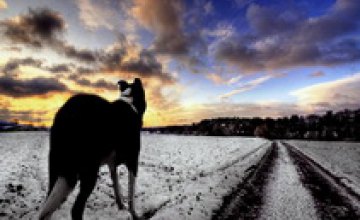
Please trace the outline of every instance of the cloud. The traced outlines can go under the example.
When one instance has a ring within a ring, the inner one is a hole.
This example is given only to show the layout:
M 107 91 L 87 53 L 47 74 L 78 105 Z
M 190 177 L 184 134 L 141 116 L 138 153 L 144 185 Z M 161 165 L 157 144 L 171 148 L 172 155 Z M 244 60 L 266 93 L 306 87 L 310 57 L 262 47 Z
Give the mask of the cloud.
M 67 86 L 56 79 L 52 78 L 35 78 L 28 80 L 15 79 L 7 76 L 2 76 L 4 77 L 0 77 L 0 93 L 7 96 L 14 97 L 23 97 L 39 95 L 43 95 L 47 94 L 51 92 L 63 92 L 68 90 Z
M 148 0 L 150 1 L 135 0 L 135 5 L 133 11 L 135 18 L 144 26 L 155 34 L 154 46 L 154 50 L 159 53 L 163 54 L 178 55 L 183 55 L 189 53 L 190 41 L 189 43 L 190 38 L 185 34 L 183 27 L 182 19 L 182 15 L 184 8 L 182 1 L 178 0 L 166 1 L 168 0 Z
M 325 73 L 322 71 L 317 71 L 312 73 L 309 75 L 309 76 L 313 78 L 316 77 L 321 77 L 325 76 Z
M 352 109 L 360 107 L 360 99 L 358 94 L 360 93 L 360 72 L 351 76 L 329 82 L 321 83 L 306 87 L 292 92 L 291 94 L 298 98 L 298 103 L 301 108 L 305 109 L 309 112 L 323 112 L 327 110 L 332 110 L 337 111 L 346 108 Z
M 229 101 L 223 102 L 221 100 L 217 102 L 195 104 L 188 107 L 184 106 L 178 110 L 176 119 L 172 122 L 175 124 L 187 124 L 203 119 L 223 117 L 280 117 L 289 116 L 293 114 L 306 115 L 315 113 L 322 114 L 329 110 L 336 111 L 340 111 L 346 108 L 351 109 L 356 109 L 360 108 L 360 98 L 358 94 L 360 93 L 360 72 L 340 79 L 316 84 L 302 88 L 290 93 L 298 99 L 293 102 L 265 101 L 259 101 L 251 103 L 247 102 L 243 103 Z M 255 88 L 268 80 L 272 77 L 267 75 L 243 84 L 235 91 L 239 90 L 240 92 L 247 91 Z M 275 77 L 281 77 L 281 75 L 275 75 Z
M 260 77 L 242 84 L 235 89 L 229 92 L 219 96 L 220 99 L 227 99 L 233 96 L 247 91 L 252 90 L 256 88 L 267 81 L 275 77 L 275 75 L 266 75 L 261 77 Z
M 5 37 L 13 43 L 27 45 L 36 48 L 40 48 L 47 47 L 52 49 L 59 53 L 63 54 L 70 58 L 74 58 L 86 62 L 92 62 L 96 61 L 97 53 L 86 49 L 78 49 L 62 40 L 66 25 L 64 19 L 59 13 L 49 9 L 44 8 L 42 9 L 29 9 L 28 13 L 6 20 L 0 21 L 0 30 Z
M 147 50 L 143 49 L 140 53 L 138 57 L 138 58 L 127 61 L 122 63 L 121 70 L 130 72 L 141 73 L 143 77 L 149 77 L 154 76 L 162 78 L 165 81 L 170 81 L 168 82 L 174 81 L 174 79 L 170 74 L 166 73 L 163 72 L 162 68 L 162 64 L 158 61 L 153 53 Z
M 184 89 L 182 85 L 176 84 L 165 84 L 159 80 L 150 78 L 143 81 L 146 93 L 146 96 L 148 104 L 148 108 L 145 114 L 145 125 L 149 126 L 170 125 L 175 123 L 183 112 L 183 108 L 180 102 L 180 98 Z
M 6 9 L 7 7 L 7 2 L 4 0 L 0 0 L 0 11 L 2 9 Z
M 360 60 L 360 42 L 357 38 L 351 37 L 359 30 L 360 10 L 360 6 L 356 0 L 337 0 L 335 4 L 323 15 L 308 18 L 303 15 L 300 10 L 289 10 L 281 11 L 252 3 L 247 10 L 246 17 L 252 31 L 245 34 L 230 37 L 215 43 L 214 55 L 218 60 L 227 62 L 237 66 L 245 72 L 253 72 L 267 70 L 272 70 L 302 66 L 306 66 L 323 65 L 328 66 L 353 62 Z
M 117 90 L 118 88 L 117 84 L 115 83 L 111 83 L 102 79 L 93 82 L 85 78 L 80 76 L 77 74 L 73 74 L 69 76 L 68 79 L 73 81 L 77 83 L 78 85 L 85 86 L 93 88 L 103 89 L 110 90 Z
M 22 50 L 22 48 L 15 46 L 5 46 L 7 47 L 3 47 L 3 50 L 14 52 L 21 52 Z
M 76 68 L 76 73 L 79 74 L 91 74 L 97 72 L 97 69 L 87 67 L 79 66 Z
M 30 58 L 32 57 L 29 57 L 25 58 L 15 58 L 8 60 L 2 69 L 2 73 L 3 72 L 7 75 L 12 75 L 14 71 L 18 69 L 19 67 L 23 65 L 26 66 L 41 67 L 42 63 L 42 60 L 36 59 Z
M 255 1 L 256 0 L 235 0 L 235 2 L 239 8 L 245 7 L 246 6 Z
M 218 23 L 214 29 L 209 30 L 207 29 L 203 30 L 204 34 L 205 34 L 210 37 L 215 37 L 221 40 L 222 40 L 226 39 L 235 35 L 235 30 L 234 26 L 226 23 Z
M 76 59 L 80 61 L 92 63 L 97 61 L 99 55 L 98 52 L 86 49 L 80 49 L 76 48 L 72 45 L 70 45 L 63 41 L 58 41 L 52 45 L 54 50 L 65 55 L 70 58 Z
M 70 68 L 74 65 L 68 64 L 55 64 L 55 65 L 48 67 L 45 69 L 53 73 L 57 73 L 70 72 L 72 71 L 72 68 Z
M 239 81 L 242 77 L 241 75 L 234 77 L 228 78 L 224 78 L 226 77 L 219 75 L 221 74 L 209 73 L 211 74 L 207 74 L 206 77 L 213 82 L 218 85 L 230 85 L 235 83 Z
M 5 37 L 14 43 L 16 43 L 38 48 L 46 47 L 64 55 L 69 58 L 85 62 L 91 65 L 85 69 L 80 67 L 77 72 L 83 72 L 92 73 L 100 71 L 105 72 L 109 71 L 112 72 L 133 73 L 143 77 L 156 77 L 163 80 L 169 82 L 174 80 L 170 74 L 163 72 L 162 65 L 155 56 L 154 52 L 144 49 L 140 49 L 135 57 L 129 60 L 124 59 L 131 51 L 130 44 L 124 36 L 115 43 L 113 47 L 108 50 L 102 50 L 94 51 L 86 49 L 79 49 L 67 43 L 63 38 L 66 25 L 62 16 L 58 13 L 49 9 L 29 9 L 29 12 L 11 19 L 0 21 L 0 27 Z M 57 69 L 47 69 L 52 72 L 69 70 L 64 66 L 58 66 Z
M 140 77 L 149 78 L 153 77 L 157 78 L 161 80 L 165 83 L 173 83 L 176 79 L 171 75 L 163 71 L 163 66 L 158 60 L 153 52 L 149 50 L 144 49 L 134 50 L 128 45 L 124 44 L 124 42 L 120 42 L 115 44 L 112 48 L 105 52 L 103 54 L 100 59 L 101 60 L 100 67 L 100 71 L 119 72 L 133 73 Z M 128 56 L 131 53 L 132 55 L 129 59 Z
M 79 9 L 79 17 L 82 22 L 90 29 L 94 29 L 102 27 L 112 30 L 116 27 L 113 26 L 116 24 L 116 19 L 114 23 L 114 18 L 118 17 L 117 16 L 116 11 L 114 11 L 110 4 L 112 3 L 109 1 L 101 1 L 101 5 L 99 1 L 87 0 L 76 0 L 76 3 Z
M 29 9 L 28 14 L 21 15 L 16 17 L 12 19 L 5 20 L 0 22 L 0 26 L 3 30 L 5 36 L 9 39 L 15 43 L 20 43 L 34 46 L 35 47 L 42 47 L 46 43 L 51 43 L 58 40 L 58 36 L 57 35 L 64 31 L 65 27 L 65 23 L 61 15 L 58 13 L 48 9 L 36 9 L 38 10 Z
M 130 14 L 131 8 L 133 4 L 133 0 L 120 0 L 122 1 L 114 0 L 99 1 L 93 0 L 75 0 L 76 4 L 79 10 L 79 18 L 81 22 L 85 25 L 85 27 L 91 30 L 95 30 L 103 28 L 111 31 L 118 32 L 126 32 L 128 37 L 133 39 L 137 39 L 136 30 L 137 32 L 137 26 Z
M 204 10 L 206 14 L 212 14 L 214 11 L 214 7 L 211 1 L 207 1 L 209 2 L 206 2 L 204 6 Z

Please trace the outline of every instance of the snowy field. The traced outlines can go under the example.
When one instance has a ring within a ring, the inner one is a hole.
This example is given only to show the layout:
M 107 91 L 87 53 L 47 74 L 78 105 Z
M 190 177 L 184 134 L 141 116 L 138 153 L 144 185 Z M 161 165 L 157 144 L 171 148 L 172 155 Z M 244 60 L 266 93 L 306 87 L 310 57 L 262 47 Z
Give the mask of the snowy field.
M 305 141 L 291 140 L 293 141 L 286 141 L 294 145 L 303 152 L 317 162 L 322 166 L 328 170 L 337 177 L 342 178 L 342 182 L 352 188 L 360 194 L 360 143 L 338 142 L 311 141 Z
M 142 148 L 140 156 L 138 180 L 137 184 L 136 203 L 138 214 L 149 216 L 153 219 L 210 219 L 213 211 L 221 205 L 223 196 L 229 193 L 245 175 L 249 168 L 257 163 L 271 144 L 266 140 L 255 138 L 207 137 L 159 135 L 142 135 Z M 0 167 L 0 219 L 36 219 L 39 207 L 45 198 L 47 187 L 47 172 L 48 132 L 25 132 L 23 133 L 0 133 Z M 88 201 L 84 219 L 127 219 L 128 213 L 124 211 L 120 212 L 115 204 L 112 187 L 107 167 L 103 167 L 100 171 L 97 185 Z M 78 190 L 77 187 L 69 198 L 53 216 L 53 219 L 70 219 L 70 210 Z M 127 195 L 127 173 L 125 167 L 120 167 L 121 183 L 124 195 Z

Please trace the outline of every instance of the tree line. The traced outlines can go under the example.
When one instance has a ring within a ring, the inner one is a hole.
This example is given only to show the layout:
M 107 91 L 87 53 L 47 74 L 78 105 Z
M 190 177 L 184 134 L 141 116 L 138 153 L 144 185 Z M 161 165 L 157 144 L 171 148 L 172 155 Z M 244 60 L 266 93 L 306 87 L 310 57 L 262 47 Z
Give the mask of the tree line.
M 206 119 L 190 125 L 172 126 L 143 128 L 146 131 L 152 133 L 170 134 L 193 135 L 220 136 L 257 136 L 272 139 L 302 139 L 325 140 L 337 140 L 360 141 L 360 109 L 354 110 L 346 109 L 338 112 L 328 111 L 322 115 L 313 114 L 305 116 L 293 115 L 289 117 L 273 118 L 261 118 L 257 117 L 251 118 L 240 118 L 236 117 L 228 118 L 224 118 Z

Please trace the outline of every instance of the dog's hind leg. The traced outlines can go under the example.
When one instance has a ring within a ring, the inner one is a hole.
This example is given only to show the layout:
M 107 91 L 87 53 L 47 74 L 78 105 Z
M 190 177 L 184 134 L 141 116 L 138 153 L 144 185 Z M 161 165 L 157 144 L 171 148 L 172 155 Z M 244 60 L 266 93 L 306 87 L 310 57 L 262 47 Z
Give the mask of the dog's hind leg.
M 123 202 L 123 198 L 121 192 L 121 188 L 119 182 L 118 174 L 117 172 L 117 168 L 114 163 L 110 163 L 108 164 L 112 180 L 113 184 L 114 191 L 117 205 L 119 206 L 117 207 L 121 210 L 125 208 L 125 206 Z
M 82 220 L 84 210 L 85 206 L 87 200 L 94 188 L 96 183 L 97 177 L 97 169 L 91 169 L 90 168 L 91 172 L 87 172 L 80 175 L 80 191 L 77 197 L 71 212 L 73 220 Z
M 59 176 L 58 175 L 58 168 L 56 162 L 55 164 L 55 160 L 56 158 L 52 154 L 51 150 L 50 150 L 48 170 L 49 176 L 49 180 L 48 191 L 47 196 L 49 197 L 56 182 Z
M 52 214 L 61 204 L 66 198 L 72 190 L 74 186 L 74 185 L 70 186 L 64 177 L 59 177 L 53 187 L 40 213 L 39 219 L 42 220 L 49 219 Z
M 138 215 L 135 210 L 135 204 L 134 199 L 135 191 L 136 181 L 136 177 L 133 172 L 134 171 L 129 170 L 129 176 L 128 174 L 129 182 L 128 186 L 129 188 L 129 198 L 128 203 L 129 201 L 129 208 L 131 215 L 132 213 L 133 219 L 141 219 Z

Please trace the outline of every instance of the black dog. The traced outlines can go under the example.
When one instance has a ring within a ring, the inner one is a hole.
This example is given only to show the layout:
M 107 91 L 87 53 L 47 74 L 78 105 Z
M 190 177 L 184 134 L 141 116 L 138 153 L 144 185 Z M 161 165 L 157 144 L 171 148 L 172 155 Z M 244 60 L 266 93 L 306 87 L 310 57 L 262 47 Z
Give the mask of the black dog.
M 72 219 L 82 219 L 86 201 L 93 190 L 96 183 L 98 171 L 101 165 L 107 164 L 109 167 L 114 188 L 116 200 L 119 210 L 124 208 L 118 180 L 117 166 L 121 164 L 125 164 L 129 171 L 129 209 L 135 220 L 138 218 L 134 209 L 134 195 L 135 179 L 137 175 L 138 163 L 138 159 L 140 148 L 140 132 L 142 125 L 142 120 L 146 107 L 145 93 L 140 79 L 136 78 L 132 84 L 126 84 L 131 90 L 129 95 L 132 99 L 132 103 L 120 99 L 111 103 L 106 100 L 95 95 L 83 94 L 73 96 L 60 108 L 56 115 L 51 129 L 50 140 L 49 165 L 49 187 L 48 196 L 40 214 L 40 219 L 45 219 L 50 218 L 52 213 L 58 208 L 72 190 L 78 181 L 80 181 L 80 190 L 72 209 Z

